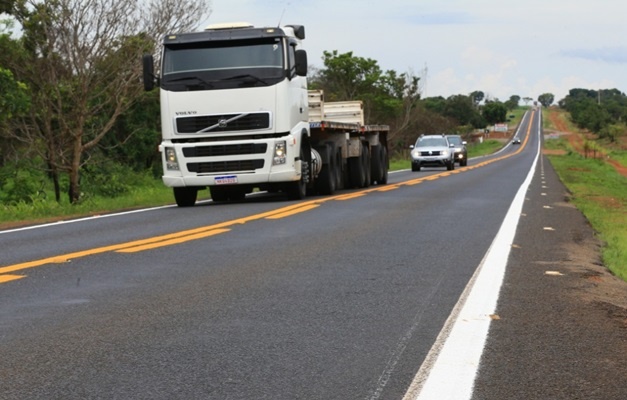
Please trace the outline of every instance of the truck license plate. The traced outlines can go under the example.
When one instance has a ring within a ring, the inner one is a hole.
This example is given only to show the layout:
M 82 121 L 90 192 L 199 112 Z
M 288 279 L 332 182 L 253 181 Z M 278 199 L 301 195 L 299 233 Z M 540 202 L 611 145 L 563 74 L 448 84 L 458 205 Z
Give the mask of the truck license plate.
M 238 183 L 238 181 L 237 176 L 233 175 L 231 176 L 224 176 L 216 177 L 215 180 L 216 185 L 229 184 L 234 184 Z

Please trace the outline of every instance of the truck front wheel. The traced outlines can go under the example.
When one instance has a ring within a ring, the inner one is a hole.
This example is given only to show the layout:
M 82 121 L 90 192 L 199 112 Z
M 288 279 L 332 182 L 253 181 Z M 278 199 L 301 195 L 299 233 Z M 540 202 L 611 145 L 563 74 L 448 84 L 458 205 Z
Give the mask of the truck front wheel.
M 176 203 L 180 207 L 189 207 L 194 206 L 197 199 L 197 195 L 198 189 L 197 187 L 174 187 L 173 191 Z
M 304 156 L 304 152 L 301 146 L 300 152 L 301 170 L 301 176 L 299 180 L 288 184 L 287 192 L 289 199 L 294 200 L 300 200 L 306 197 L 307 191 L 307 184 L 309 180 L 309 164 L 307 160 Z

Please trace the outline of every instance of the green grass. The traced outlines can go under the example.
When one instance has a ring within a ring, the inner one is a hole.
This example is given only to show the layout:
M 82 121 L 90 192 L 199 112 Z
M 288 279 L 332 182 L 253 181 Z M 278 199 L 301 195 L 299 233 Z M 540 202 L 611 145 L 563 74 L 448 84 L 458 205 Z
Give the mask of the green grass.
M 504 146 L 504 143 L 501 141 L 490 139 L 486 140 L 482 143 L 469 144 L 467 147 L 468 153 L 468 158 L 470 158 L 492 154 L 500 149 Z
M 129 210 L 139 208 L 165 205 L 174 203 L 172 189 L 164 186 L 159 178 L 152 181 L 144 181 L 142 185 L 127 193 L 114 198 L 104 197 L 85 197 L 77 204 L 70 204 L 67 196 L 62 196 L 60 204 L 54 201 L 53 193 L 47 193 L 45 197 L 36 198 L 31 202 L 21 202 L 17 204 L 0 204 L 0 227 L 7 227 L 20 224 L 20 222 L 37 223 L 42 223 L 118 211 Z M 199 192 L 199 199 L 209 198 L 209 190 Z
M 572 194 L 572 203 L 584 214 L 599 237 L 605 244 L 602 250 L 602 256 L 605 266 L 617 276 L 627 281 L 627 178 L 621 175 L 612 167 L 603 161 L 584 157 L 570 150 L 568 143 L 562 139 L 545 141 L 546 149 L 558 149 L 566 151 L 564 155 L 549 155 L 550 160 L 561 180 Z

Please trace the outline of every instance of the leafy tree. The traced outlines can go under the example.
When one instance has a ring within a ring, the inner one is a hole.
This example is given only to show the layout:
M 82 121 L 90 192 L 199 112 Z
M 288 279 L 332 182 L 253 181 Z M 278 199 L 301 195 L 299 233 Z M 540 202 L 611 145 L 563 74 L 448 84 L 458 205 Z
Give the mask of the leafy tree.
M 538 97 L 538 101 L 545 107 L 549 107 L 552 103 L 553 104 L 554 99 L 554 95 L 550 93 L 544 93 Z
M 353 56 L 352 52 L 340 54 L 335 50 L 331 52 L 323 51 L 323 57 L 324 69 L 320 71 L 320 77 L 314 78 L 325 92 L 326 99 L 330 101 L 340 101 L 361 100 L 365 96 L 369 96 L 372 91 L 376 89 L 383 73 L 376 60 Z
M 352 52 L 340 54 L 336 51 L 325 51 L 323 56 L 324 68 L 317 71 L 310 79 L 310 87 L 324 90 L 326 101 L 338 101 L 359 100 L 363 101 L 365 123 L 371 122 L 392 125 L 391 136 L 401 134 L 412 126 L 412 121 L 415 117 L 414 111 L 420 98 L 419 79 L 410 72 L 400 74 L 392 70 L 383 72 L 375 60 L 354 56 Z
M 522 100 L 524 101 L 525 105 L 529 105 L 527 104 L 533 100 L 531 97 L 526 96 L 526 98 L 525 96 Z
M 141 77 L 141 54 L 154 51 L 154 46 L 165 33 L 192 29 L 197 19 L 202 19 L 209 11 L 207 0 L 159 1 L 133 2 L 122 0 L 84 1 L 80 0 L 34 0 L 27 12 L 23 10 L 16 17 L 22 25 L 24 35 L 20 40 L 23 50 L 7 61 L 10 69 L 31 88 L 33 111 L 18 133 L 21 140 L 27 140 L 34 144 L 43 142 L 42 155 L 57 183 L 59 171 L 69 175 L 68 195 L 72 204 L 80 199 L 80 171 L 90 160 L 90 154 L 104 137 L 111 132 L 118 118 L 132 106 L 142 94 Z
M 480 91 L 474 91 L 470 93 L 470 96 L 476 107 L 478 107 L 480 103 L 484 100 L 485 96 L 484 92 Z
M 520 96 L 516 95 L 512 95 L 509 100 L 504 103 L 508 110 L 513 110 L 518 106 L 521 99 Z
M 11 71 L 0 67 L 0 127 L 2 123 L 17 115 L 22 115 L 26 113 L 30 106 L 30 101 L 28 87 L 22 82 L 16 81 Z
M 18 5 L 24 2 L 21 0 L 4 0 L 0 1 L 0 14 L 4 13 L 8 14 L 12 14 L 15 12 Z
M 599 137 L 607 139 L 611 142 L 617 142 L 618 138 L 627 134 L 627 126 L 623 123 L 618 123 L 614 124 L 610 124 L 602 128 L 599 133 Z
M 447 98 L 444 107 L 443 114 L 448 117 L 455 119 L 459 125 L 467 125 L 471 123 L 475 117 L 477 113 L 473 99 L 471 96 L 461 95 L 454 95 Z
M 609 128 L 610 125 L 619 126 L 624 123 L 627 117 L 627 96 L 623 93 L 616 89 L 598 91 L 579 88 L 570 90 L 568 95 L 560 101 L 559 105 L 569 112 L 574 123 L 581 128 L 589 130 L 615 141 L 616 134 L 620 135 L 620 130 L 615 127 Z
M 503 103 L 494 101 L 488 103 L 484 105 L 482 110 L 482 114 L 488 124 L 502 123 L 506 120 L 508 111 L 507 106 Z

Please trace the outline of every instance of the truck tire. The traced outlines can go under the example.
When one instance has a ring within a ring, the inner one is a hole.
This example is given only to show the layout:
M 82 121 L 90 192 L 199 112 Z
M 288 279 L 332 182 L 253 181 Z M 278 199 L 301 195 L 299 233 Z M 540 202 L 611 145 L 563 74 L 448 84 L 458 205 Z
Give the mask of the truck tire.
M 343 167 L 342 150 L 341 148 L 336 148 L 335 152 L 336 164 L 336 189 L 341 190 L 339 189 L 344 189 L 345 185 L 345 171 Z
M 189 207 L 194 206 L 195 202 L 196 202 L 198 189 L 197 187 L 174 187 L 173 190 L 174 195 L 177 206 L 182 207 Z
M 362 187 L 369 187 L 371 183 L 371 157 L 368 145 L 365 141 L 362 145 L 362 153 L 361 157 L 364 173 L 365 171 L 365 177 Z
M 356 188 L 363 187 L 365 179 L 365 171 L 363 165 L 362 157 L 361 155 L 358 157 L 352 157 L 348 159 L 349 179 L 349 186 L 352 188 Z
M 321 154 L 324 160 L 328 160 L 327 164 L 323 164 L 321 171 L 318 177 L 317 186 L 318 192 L 323 195 L 333 195 L 336 189 L 338 177 L 337 177 L 336 154 L 336 149 L 334 143 L 328 143 L 318 150 Z
M 288 184 L 287 191 L 287 195 L 290 200 L 301 200 L 306 197 L 307 193 L 307 184 L 309 180 L 309 164 L 308 159 L 305 158 L 305 153 L 301 145 L 300 153 L 301 169 L 301 177 L 298 181 L 290 182 Z
M 219 186 L 212 186 L 211 185 L 210 190 L 211 197 L 214 202 L 224 202 L 228 200 L 228 194 L 225 189 L 225 187 Z
M 381 145 L 372 147 L 371 164 L 371 168 L 372 182 L 374 185 L 375 181 L 379 185 L 387 183 L 387 168 L 386 149 Z
M 380 178 L 381 179 L 376 182 L 380 185 L 384 185 L 388 183 L 388 164 L 389 164 L 387 148 L 383 146 L 380 146 L 379 154 L 381 159 L 380 166 L 381 164 L 381 174 Z

